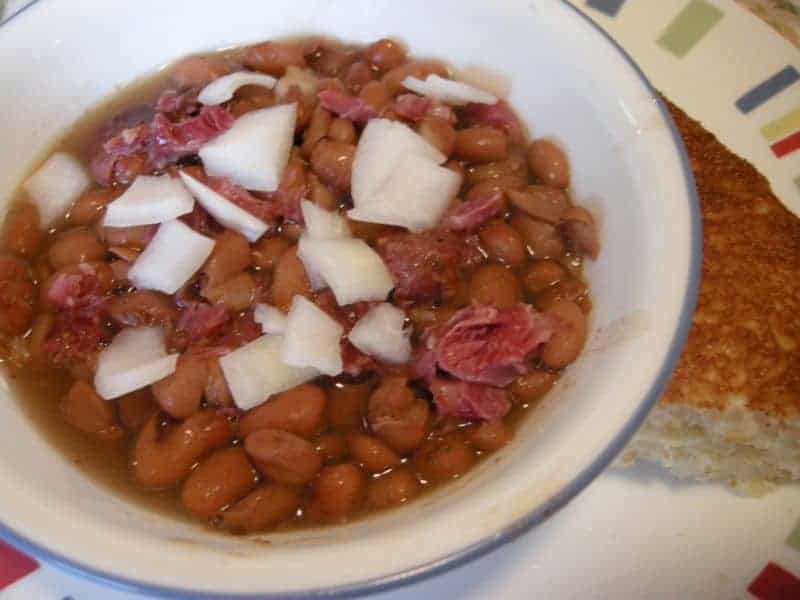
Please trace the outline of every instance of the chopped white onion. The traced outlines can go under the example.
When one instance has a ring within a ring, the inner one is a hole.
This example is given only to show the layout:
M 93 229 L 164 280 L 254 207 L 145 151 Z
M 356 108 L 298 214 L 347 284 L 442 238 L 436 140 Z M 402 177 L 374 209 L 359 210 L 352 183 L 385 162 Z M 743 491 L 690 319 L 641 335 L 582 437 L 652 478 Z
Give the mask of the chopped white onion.
M 208 105 L 214 105 L 221 104 L 231 99 L 238 88 L 247 85 L 256 85 L 272 89 L 275 85 L 277 81 L 274 77 L 259 73 L 240 71 L 223 76 L 216 79 L 204 87 L 200 92 L 198 96 L 198 101 L 203 104 Z
M 318 376 L 318 372 L 311 368 L 299 368 L 286 365 L 281 359 L 281 351 L 283 344 L 283 337 L 278 335 L 264 335 L 220 358 L 220 365 L 236 406 L 243 410 L 249 410 L 263 403 L 271 396 L 311 380 Z
M 209 176 L 228 177 L 234 182 L 248 189 L 269 192 L 277 189 L 293 143 L 296 119 L 296 103 L 252 111 L 238 118 L 230 129 L 204 145 L 198 153 Z
M 388 303 L 381 303 L 371 308 L 366 314 L 362 316 L 348 334 L 348 338 L 356 348 L 365 353 L 388 363 L 401 364 L 406 363 L 410 358 L 412 349 L 410 338 L 410 330 L 404 328 L 405 320 L 405 314 L 401 309 Z
M 402 83 L 404 87 L 416 93 L 434 98 L 448 104 L 458 106 L 465 105 L 469 103 L 494 104 L 498 101 L 497 97 L 483 90 L 474 87 L 465 83 L 443 78 L 435 74 L 431 74 L 424 80 L 414 77 L 406 77 Z
M 309 96 L 315 93 L 317 89 L 319 80 L 311 69 L 302 69 L 293 65 L 288 66 L 285 74 L 279 79 L 275 89 L 276 94 L 280 98 L 284 97 L 289 91 L 292 86 L 297 86 L 304 96 Z
M 58 152 L 50 156 L 39 169 L 24 182 L 23 188 L 39 211 L 40 225 L 43 229 L 48 229 L 68 212 L 74 202 L 89 186 L 91 181 L 89 176 L 79 161 L 69 154 L 62 152 Z
M 276 307 L 261 303 L 255 305 L 254 312 L 254 318 L 255 322 L 261 325 L 263 333 L 267 335 L 283 335 L 286 328 L 286 314 Z
M 100 353 L 94 380 L 95 389 L 101 397 L 107 400 L 113 399 L 156 382 L 175 372 L 178 354 L 167 355 L 165 347 L 163 331 L 157 327 L 126 328 L 116 335 L 109 346 Z
M 301 199 L 301 208 L 307 234 L 314 239 L 334 239 L 347 237 L 351 237 L 351 233 L 346 220 L 343 216 L 336 212 L 326 210 L 306 199 Z
M 437 164 L 445 163 L 446 157 L 427 141 L 404 124 L 386 119 L 373 119 L 368 122 L 359 140 L 354 157 L 351 182 L 352 195 L 355 206 L 360 208 L 370 203 L 374 195 L 386 182 L 389 177 L 394 173 L 401 158 L 408 155 L 419 156 Z
M 251 242 L 258 240 L 267 230 L 269 226 L 255 216 L 236 205 L 214 190 L 182 171 L 180 175 L 186 187 L 203 208 L 218 222 L 228 228 L 237 231 L 243 235 Z
M 503 99 L 508 98 L 511 91 L 511 82 L 509 76 L 505 73 L 498 71 L 475 65 L 469 65 L 455 71 L 454 75 L 458 80 Z
M 138 176 L 125 192 L 107 206 L 103 222 L 105 227 L 128 227 L 161 223 L 191 212 L 194 205 L 194 199 L 181 182 L 167 175 L 159 176 Z
M 340 343 L 344 330 L 343 326 L 305 297 L 296 294 L 293 299 L 286 321 L 286 328 L 283 336 L 282 359 L 286 364 L 296 367 L 310 367 L 326 375 L 335 376 L 341 373 L 343 368 Z
M 315 240 L 303 234 L 298 242 L 298 255 L 308 273 L 313 273 L 326 283 L 334 294 L 338 304 L 342 306 L 360 301 L 384 301 L 394 285 L 391 275 L 380 256 L 363 240 L 355 238 L 346 238 L 330 240 Z
M 190 279 L 205 262 L 212 252 L 215 241 L 200 234 L 177 219 L 160 225 L 156 234 L 132 265 L 128 273 L 128 278 L 138 289 L 151 289 L 173 294 Z
M 363 206 L 358 205 L 347 213 L 351 219 L 404 227 L 413 232 L 425 230 L 435 226 L 447 210 L 453 198 L 457 195 L 461 182 L 460 175 L 449 169 L 437 165 L 416 155 L 407 155 L 402 157 L 395 170 L 381 189 L 375 193 L 370 203 Z

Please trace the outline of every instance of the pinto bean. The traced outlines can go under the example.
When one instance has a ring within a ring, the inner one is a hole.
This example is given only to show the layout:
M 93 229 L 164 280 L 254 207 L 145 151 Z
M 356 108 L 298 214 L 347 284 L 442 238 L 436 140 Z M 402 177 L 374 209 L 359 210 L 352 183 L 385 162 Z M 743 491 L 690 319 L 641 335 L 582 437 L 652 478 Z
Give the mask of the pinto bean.
M 333 427 L 361 427 L 363 416 L 366 412 L 367 403 L 370 395 L 375 385 L 373 379 L 365 382 L 350 384 L 338 383 L 329 390 L 328 411 L 329 424 Z
M 406 62 L 406 52 L 402 45 L 390 39 L 384 38 L 371 44 L 364 50 L 363 59 L 376 71 L 380 73 L 384 73 L 400 66 Z
M 525 182 L 518 177 L 504 176 L 492 179 L 486 179 L 477 183 L 469 188 L 465 197 L 465 201 L 469 201 L 490 196 L 497 192 L 503 193 L 504 200 L 507 201 L 509 192 L 525 188 Z
M 142 389 L 132 392 L 121 397 L 117 401 L 117 408 L 120 422 L 125 429 L 137 431 L 145 423 L 155 410 L 156 406 L 150 388 L 142 388 Z
M 324 463 L 329 463 L 338 462 L 344 459 L 349 453 L 347 440 L 344 434 L 335 432 L 323 433 L 316 441 L 316 449 L 322 458 Z
M 26 332 L 32 321 L 33 315 L 34 284 L 31 280 L 27 263 L 20 259 L 6 255 L 0 255 L 0 332 L 12 336 L 19 335 Z
M 510 388 L 514 401 L 520 403 L 534 403 L 543 397 L 553 386 L 557 380 L 558 376 L 555 372 L 539 369 L 535 369 L 530 372 L 517 378 L 511 385 Z
M 279 237 L 265 237 L 258 241 L 251 252 L 251 260 L 253 265 L 262 269 L 273 269 L 276 265 L 280 257 L 286 250 L 289 246 L 289 242 L 285 238 Z
M 523 263 L 527 254 L 524 241 L 518 232 L 511 226 L 501 221 L 493 221 L 483 226 L 478 234 L 483 248 L 490 258 L 506 264 L 512 267 L 517 267 Z
M 600 244 L 598 235 L 594 221 L 590 213 L 585 209 L 581 207 L 570 207 L 562 216 L 563 221 L 561 227 L 566 239 L 567 245 L 571 252 L 580 255 L 584 255 L 594 259 L 599 254 Z
M 483 421 L 469 431 L 469 441 L 473 447 L 483 451 L 491 451 L 496 450 L 506 445 L 511 440 L 511 433 L 502 421 Z
M 215 449 L 225 445 L 233 438 L 233 429 L 227 419 L 212 410 L 200 410 L 182 422 L 168 427 L 163 432 L 160 423 L 162 417 L 157 414 L 152 416 L 138 434 L 133 451 L 132 464 L 134 477 L 137 483 L 145 488 L 160 489 L 172 487 L 187 477 L 196 461 Z
M 247 309 L 254 302 L 256 293 L 256 281 L 250 273 L 243 272 L 213 287 L 204 288 L 202 295 L 213 304 L 221 304 L 228 312 L 240 312 Z
M 28 202 L 22 202 L 12 207 L 4 222 L 2 240 L 4 248 L 11 252 L 27 258 L 33 256 L 39 248 L 44 238 L 45 232 L 41 229 L 38 207 Z
M 415 331 L 421 334 L 427 329 L 443 323 L 451 317 L 457 310 L 455 306 L 446 305 L 442 306 L 427 304 L 417 304 L 408 309 L 408 314 L 409 318 L 413 324 Z
M 230 407 L 234 405 L 233 398 L 221 368 L 218 357 L 213 357 L 207 360 L 206 366 L 208 375 L 204 391 L 204 397 L 206 401 L 210 406 L 221 407 Z
M 415 61 L 406 63 L 391 69 L 384 74 L 381 81 L 386 85 L 392 97 L 404 89 L 402 83 L 408 76 L 424 79 L 433 73 L 442 77 L 447 77 L 448 73 L 446 66 L 441 62 L 433 60 L 426 60 L 422 61 Z
M 469 296 L 476 303 L 503 308 L 512 306 L 520 302 L 523 297 L 518 277 L 510 269 L 499 264 L 494 263 L 481 266 L 472 274 L 469 284 Z
M 323 208 L 330 211 L 336 211 L 339 205 L 339 196 L 328 186 L 321 182 L 322 181 L 313 173 L 308 176 L 308 182 L 310 190 L 308 194 L 309 200 Z
M 284 75 L 289 66 L 306 67 L 306 62 L 302 45 L 297 43 L 266 42 L 246 48 L 243 54 L 243 62 L 246 67 L 277 77 Z
M 376 438 L 365 434 L 352 432 L 347 437 L 347 444 L 351 455 L 354 461 L 358 463 L 369 473 L 379 473 L 400 465 L 400 459 L 393 450 Z
M 418 133 L 443 154 L 448 157 L 453 154 L 456 147 L 457 139 L 457 133 L 452 124 L 444 119 L 438 118 L 423 118 L 417 126 Z
M 280 524 L 293 518 L 296 514 L 300 504 L 300 497 L 298 491 L 292 487 L 272 483 L 260 485 L 230 508 L 221 513 L 222 527 L 234 533 L 255 533 L 271 530 Z
M 158 324 L 168 329 L 173 328 L 178 317 L 178 312 L 170 297 L 164 294 L 157 292 L 142 290 L 112 298 L 108 306 L 108 312 L 112 321 L 120 327 L 134 327 Z
M 569 200 L 564 190 L 548 185 L 532 185 L 523 191 L 511 191 L 508 195 L 513 208 L 535 219 L 555 225 L 559 223 L 562 217 L 569 207 Z
M 188 512 L 200 518 L 209 519 L 215 517 L 225 508 L 243 498 L 255 488 L 257 480 L 256 473 L 244 450 L 238 447 L 216 450 L 200 463 L 191 473 L 183 485 L 181 492 L 181 502 Z
M 62 398 L 59 404 L 60 413 L 67 422 L 79 430 L 93 435 L 103 440 L 110 441 L 121 439 L 123 431 L 118 424 L 113 407 L 113 403 L 106 401 L 97 394 L 91 384 L 83 381 L 75 381 L 66 396 Z
M 519 231 L 529 248 L 534 258 L 541 259 L 557 259 L 563 257 L 566 252 L 566 246 L 557 229 L 553 225 L 536 220 L 521 214 L 514 214 L 509 222 L 512 227 Z
M 170 375 L 153 384 L 151 388 L 155 400 L 163 411 L 172 417 L 178 419 L 183 419 L 193 414 L 199 410 L 208 377 L 207 360 L 204 356 L 187 353 L 180 356 L 175 371 Z
M 241 418 L 239 424 L 241 435 L 245 437 L 258 430 L 267 428 L 284 430 L 307 439 L 315 437 L 325 426 L 325 417 L 326 399 L 325 392 L 317 386 L 312 384 L 303 384 L 275 396 L 259 406 L 252 409 L 244 414 Z
M 537 139 L 530 145 L 527 155 L 528 164 L 534 175 L 546 184 L 563 189 L 568 187 L 570 182 L 570 172 L 569 163 L 564 151 L 551 141 L 544 139 Z
M 386 84 L 380 81 L 371 81 L 363 86 L 359 94 L 359 98 L 372 107 L 375 111 L 380 113 L 392 100 L 392 94 Z
M 413 392 L 408 388 L 406 378 L 391 376 L 384 378 L 381 384 L 369 397 L 367 419 L 373 433 L 397 453 L 404 455 L 420 446 L 427 434 L 430 412 L 427 402 L 414 396 Z
M 439 482 L 456 478 L 466 472 L 475 463 L 475 454 L 459 436 L 447 436 L 427 441 L 413 456 L 413 464 L 419 476 L 424 480 L 430 482 Z
M 357 54 L 354 52 L 338 44 L 325 43 L 318 51 L 309 62 L 314 70 L 328 77 L 337 77 L 346 72 L 349 66 L 357 60 Z
M 575 361 L 583 347 L 587 336 L 587 328 L 586 317 L 578 305 L 567 300 L 560 300 L 555 302 L 548 308 L 547 313 L 554 316 L 558 319 L 558 325 L 552 337 L 543 346 L 541 350 L 541 358 L 545 365 L 554 369 L 560 369 Z
M 526 291 L 531 294 L 538 294 L 569 277 L 567 270 L 557 262 L 550 260 L 535 260 L 525 270 L 522 275 L 522 284 Z
M 31 331 L 28 340 L 28 350 L 33 361 L 40 362 L 47 358 L 43 352 L 43 345 L 49 335 L 56 319 L 52 313 L 41 313 L 35 317 L 31 326 Z
M 283 430 L 265 428 L 256 431 L 246 436 L 244 447 L 246 451 L 254 460 L 259 471 L 277 482 L 293 485 L 301 485 L 307 483 L 318 473 L 322 466 L 322 458 L 313 444 L 298 436 Z
M 494 161 L 470 166 L 466 174 L 466 180 L 469 185 L 474 185 L 485 180 L 502 178 L 515 179 L 522 188 L 528 185 L 527 168 L 524 162 L 511 156 L 505 160 Z
M 313 112 L 308 126 L 303 133 L 303 143 L 301 147 L 301 151 L 304 157 L 310 157 L 317 143 L 326 137 L 331 123 L 333 119 L 332 114 L 319 103 L 315 108 Z
M 560 300 L 568 300 L 577 304 L 586 313 L 591 309 L 591 303 L 586 284 L 577 279 L 566 278 L 536 295 L 534 306 L 539 310 L 545 311 L 556 302 Z
M 67 222 L 72 225 L 77 226 L 88 226 L 98 221 L 104 215 L 106 206 L 122 194 L 120 188 L 99 188 L 87 191 L 77 199 L 71 208 L 67 217 Z
M 321 140 L 314 148 L 311 155 L 311 166 L 313 171 L 323 182 L 343 191 L 349 190 L 351 177 L 352 165 L 355 152 L 355 145 L 327 140 Z
M 454 148 L 454 153 L 457 158 L 471 162 L 490 162 L 505 159 L 508 153 L 507 138 L 503 132 L 492 127 L 484 126 L 475 126 L 457 131 Z
M 211 255 L 202 269 L 207 279 L 207 286 L 212 287 L 218 285 L 251 266 L 251 255 L 248 240 L 241 234 L 232 230 L 227 229 L 215 237 L 215 245 Z
M 346 88 L 352 93 L 356 95 L 360 92 L 364 85 L 375 79 L 376 72 L 372 70 L 368 64 L 362 61 L 357 61 L 349 66 L 343 80 Z
M 48 258 L 51 265 L 54 269 L 59 269 L 69 265 L 93 261 L 99 261 L 103 259 L 106 253 L 106 249 L 93 232 L 84 228 L 78 228 L 59 234 L 48 250 Z
M 355 144 L 357 136 L 355 128 L 352 121 L 348 119 L 336 118 L 331 121 L 327 136 L 330 140 L 345 144 Z
M 308 509 L 310 517 L 315 520 L 329 522 L 342 520 L 359 509 L 363 502 L 366 484 L 364 475 L 359 467 L 351 463 L 343 463 L 324 467 L 315 481 L 312 490 L 312 498 Z
M 146 246 L 155 234 L 158 227 L 157 225 L 139 225 L 141 226 L 123 227 L 99 227 L 100 238 L 109 246 L 123 246 L 142 249 Z
M 271 288 L 271 293 L 273 304 L 284 311 L 288 310 L 295 295 L 301 295 L 310 299 L 314 296 L 303 264 L 297 256 L 297 246 L 292 246 L 281 255 L 275 267 L 273 280 Z
M 366 507 L 377 510 L 400 505 L 406 503 L 414 498 L 419 494 L 421 487 L 416 477 L 407 468 L 398 468 L 377 478 L 370 480 L 366 494 Z
M 170 72 L 171 79 L 181 88 L 198 87 L 203 86 L 215 79 L 228 74 L 233 70 L 232 66 L 225 58 L 218 56 L 190 56 L 181 60 L 172 66 Z

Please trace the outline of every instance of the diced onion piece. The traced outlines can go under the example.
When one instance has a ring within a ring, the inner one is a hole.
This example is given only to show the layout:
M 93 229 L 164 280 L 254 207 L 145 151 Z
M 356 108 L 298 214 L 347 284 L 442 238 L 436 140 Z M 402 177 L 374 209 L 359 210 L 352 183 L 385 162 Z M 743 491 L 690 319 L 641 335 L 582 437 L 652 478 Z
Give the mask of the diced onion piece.
M 258 240 L 267 230 L 269 226 L 258 218 L 231 202 L 226 198 L 209 187 L 185 173 L 181 170 L 180 175 L 186 187 L 198 202 L 217 222 L 230 229 L 237 231 L 243 235 L 251 242 Z
M 38 208 L 40 220 L 40 226 L 44 229 L 48 229 L 68 212 L 74 202 L 89 186 L 91 181 L 89 176 L 79 161 L 69 154 L 62 152 L 58 152 L 50 156 L 40 168 L 24 182 L 23 188 L 32 201 Z
M 318 78 L 311 69 L 302 69 L 293 65 L 289 65 L 286 70 L 286 73 L 279 79 L 275 89 L 276 94 L 280 98 L 284 96 L 288 93 L 292 86 L 297 86 L 304 96 L 309 96 L 315 93 L 318 87 L 319 82 Z
M 395 364 L 404 364 L 410 359 L 412 349 L 410 338 L 410 330 L 404 328 L 405 314 L 401 309 L 388 303 L 382 303 L 373 307 L 364 315 L 358 321 L 348 334 L 348 338 L 353 345 L 361 351 L 382 361 Z
M 510 95 L 511 89 L 511 82 L 509 76 L 505 73 L 498 71 L 475 65 L 469 65 L 458 70 L 454 73 L 454 77 L 463 82 L 474 87 L 494 95 L 502 99 L 506 99 Z
M 395 170 L 401 158 L 408 155 L 419 156 L 437 164 L 445 163 L 446 157 L 427 141 L 404 124 L 386 119 L 370 119 L 359 140 L 355 153 L 352 171 L 351 187 L 354 204 L 358 207 L 365 206 L 372 201 L 374 194 L 380 189 Z
M 435 74 L 431 74 L 424 80 L 414 77 L 408 77 L 402 81 L 404 87 L 418 94 L 434 98 L 448 104 L 458 106 L 465 105 L 469 103 L 492 104 L 497 103 L 498 98 L 487 92 L 462 82 L 443 78 Z
M 277 189 L 287 162 L 294 138 L 296 118 L 296 103 L 252 111 L 238 118 L 230 129 L 204 145 L 198 153 L 203 162 L 206 172 L 211 176 L 228 177 L 234 182 L 250 190 L 270 192 Z
M 318 376 L 318 372 L 311 368 L 299 368 L 286 365 L 281 359 L 281 349 L 283 345 L 283 337 L 276 335 L 264 335 L 220 358 L 220 365 L 236 406 L 243 410 L 248 410 L 262 404 L 271 396 L 311 380 Z
M 277 81 L 275 78 L 268 75 L 253 72 L 239 71 L 216 79 L 204 87 L 200 92 L 198 96 L 198 101 L 203 104 L 208 105 L 214 105 L 221 104 L 231 99 L 238 88 L 247 85 L 256 85 L 271 89 L 274 87 Z
M 159 176 L 138 176 L 125 192 L 107 206 L 103 222 L 105 227 L 128 227 L 161 223 L 191 212 L 194 205 L 194 199 L 181 182 L 167 175 Z
M 301 202 L 301 208 L 306 229 L 307 234 L 314 239 L 335 239 L 347 237 L 351 237 L 351 233 L 346 220 L 343 216 L 337 213 L 323 209 L 309 200 L 303 199 Z
M 315 240 L 304 234 L 298 242 L 298 256 L 309 273 L 314 273 L 330 287 L 339 305 L 343 306 L 360 301 L 384 301 L 394 286 L 391 275 L 380 256 L 364 241 L 356 238 L 347 238 L 331 240 Z
M 198 233 L 180 221 L 175 220 L 161 224 L 154 237 L 135 261 L 128 272 L 128 278 L 137 288 L 157 290 L 169 294 L 173 294 L 190 279 L 205 262 L 212 252 L 215 241 Z
M 397 168 L 380 190 L 375 193 L 371 202 L 365 206 L 357 206 L 348 212 L 350 219 L 404 227 L 413 232 L 429 229 L 437 225 L 458 192 L 461 182 L 460 175 L 449 169 L 434 164 L 427 160 L 414 155 L 406 155 L 399 162 Z
M 343 368 L 340 343 L 344 330 L 343 326 L 305 297 L 296 294 L 293 299 L 286 321 L 286 328 L 283 337 L 282 359 L 286 364 L 296 367 L 311 367 L 326 375 L 335 376 L 341 373 Z
M 283 335 L 286 327 L 286 316 L 279 308 L 265 304 L 256 304 L 254 310 L 254 318 L 255 322 L 261 325 L 263 333 L 267 335 Z
M 94 380 L 95 389 L 102 398 L 110 400 L 157 382 L 175 371 L 178 354 L 167 355 L 166 351 L 163 331 L 157 327 L 125 328 L 112 340 L 111 344 L 100 353 Z

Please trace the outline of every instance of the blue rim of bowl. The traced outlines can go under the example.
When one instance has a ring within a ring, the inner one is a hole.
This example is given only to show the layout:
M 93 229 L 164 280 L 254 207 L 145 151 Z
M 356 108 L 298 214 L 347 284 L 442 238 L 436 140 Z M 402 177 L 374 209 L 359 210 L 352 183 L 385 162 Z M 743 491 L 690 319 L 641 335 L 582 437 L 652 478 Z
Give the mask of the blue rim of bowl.
M 85 579 L 126 592 L 152 594 L 173 598 L 244 599 L 267 598 L 271 599 L 328 598 L 351 597 L 369 593 L 376 593 L 409 585 L 459 567 L 488 553 L 516 539 L 560 510 L 605 470 L 637 431 L 664 390 L 681 353 L 690 329 L 698 295 L 702 254 L 702 225 L 698 198 L 694 177 L 685 147 L 672 118 L 654 87 L 633 58 L 607 33 L 589 17 L 566 0 L 560 1 L 587 23 L 612 45 L 635 73 L 657 105 L 662 116 L 669 127 L 674 145 L 680 157 L 689 202 L 690 224 L 690 260 L 687 286 L 678 326 L 658 375 L 634 414 L 599 456 L 566 486 L 542 505 L 490 537 L 439 559 L 398 573 L 337 587 L 298 592 L 270 594 L 256 593 L 233 594 L 174 588 L 119 577 L 100 571 L 61 555 L 27 539 L 0 522 L 0 539 L 39 559 Z M 43 4 L 44 0 L 35 0 L 6 19 L 1 25 L 5 25 L 35 5 Z

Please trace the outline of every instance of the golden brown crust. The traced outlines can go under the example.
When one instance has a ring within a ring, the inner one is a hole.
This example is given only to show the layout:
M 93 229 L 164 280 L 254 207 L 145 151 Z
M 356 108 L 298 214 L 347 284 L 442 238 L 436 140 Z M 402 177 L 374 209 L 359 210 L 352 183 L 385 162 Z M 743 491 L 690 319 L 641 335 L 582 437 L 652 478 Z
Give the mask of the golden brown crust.
M 766 179 L 749 163 L 730 152 L 710 133 L 675 106 L 667 102 L 688 151 L 699 192 L 704 232 L 704 251 L 699 299 L 688 341 L 662 403 L 677 403 L 704 408 L 724 409 L 730 404 L 732 395 L 743 397 L 751 410 L 782 418 L 800 414 L 800 220 L 785 208 L 772 193 Z

